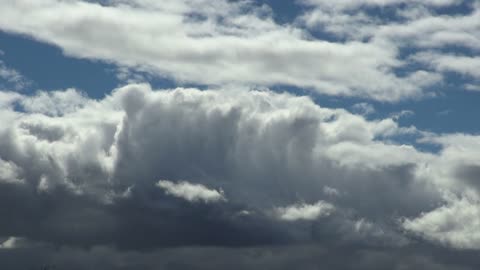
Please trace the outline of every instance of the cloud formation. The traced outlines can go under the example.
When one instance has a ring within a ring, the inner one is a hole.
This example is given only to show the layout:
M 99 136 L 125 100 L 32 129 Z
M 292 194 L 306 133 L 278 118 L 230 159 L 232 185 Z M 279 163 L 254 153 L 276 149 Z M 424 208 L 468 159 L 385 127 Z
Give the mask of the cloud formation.
M 323 94 L 362 97 L 385 101 L 393 101 L 432 94 L 430 88 L 442 82 L 444 71 L 421 65 L 413 57 L 409 63 L 401 53 L 412 46 L 412 50 L 430 53 L 434 49 L 455 45 L 463 46 L 471 50 L 478 51 L 478 7 L 474 4 L 472 13 L 455 16 L 443 16 L 429 12 L 429 8 L 443 7 L 453 5 L 458 1 L 336 1 L 334 5 L 328 1 L 299 1 L 309 8 L 293 22 L 283 25 L 275 22 L 273 11 L 267 6 L 248 1 L 162 1 L 162 5 L 152 1 L 106 1 L 101 4 L 90 1 L 73 1 L 45 0 L 34 2 L 4 0 L 0 18 L 0 30 L 29 35 L 36 39 L 57 45 L 68 55 L 81 58 L 100 59 L 152 74 L 172 78 L 179 82 L 208 85 L 236 84 L 269 86 L 276 85 L 288 85 L 311 89 Z M 407 5 L 407 9 L 401 9 L 394 15 L 403 18 L 400 22 L 375 17 L 366 11 L 371 7 L 394 7 L 403 4 Z M 460 64 L 448 69 L 463 72 L 461 68 L 466 60 L 463 56 L 455 56 Z M 315 36 L 316 31 L 335 36 L 330 39 Z M 476 65 L 476 58 L 471 58 L 469 66 Z M 69 14 L 54 18 L 48 14 Z M 360 8 L 359 12 L 352 14 L 352 8 Z
M 194 184 L 184 181 L 176 183 L 166 180 L 161 180 L 156 183 L 157 187 L 164 189 L 166 193 L 192 202 L 201 201 L 208 202 L 206 203 L 213 202 L 222 201 L 226 200 L 224 196 L 222 191 L 212 190 L 200 184 Z
M 114 0 L 102 1 L 56 0 L 25 1 L 0 0 L 0 29 L 58 46 L 68 56 L 114 63 L 119 80 L 129 83 L 109 91 L 103 98 L 93 99 L 75 88 L 32 92 L 18 91 L 25 78 L 0 60 L 0 86 L 14 91 L 0 90 L 0 205 L 0 238 L 0 267 L 8 269 L 29 269 L 41 266 L 75 269 L 371 269 L 476 269 L 479 263 L 480 165 L 480 136 L 476 134 L 441 134 L 399 124 L 419 111 L 401 109 L 382 118 L 383 108 L 392 102 L 435 95 L 452 82 L 461 90 L 478 90 L 479 3 L 454 0 L 343 0 L 339 1 L 301 0 L 294 3 L 301 9 L 291 21 L 279 23 L 274 10 L 262 2 L 215 0 Z M 349 96 L 346 109 L 319 106 L 312 97 L 270 91 L 292 87 L 338 97 Z M 155 89 L 148 83 L 138 83 L 155 77 L 172 79 L 177 88 Z
M 162 247 L 193 246 L 220 246 L 253 247 L 265 245 L 321 243 L 336 243 L 347 248 L 352 242 L 373 249 L 382 247 L 414 249 L 417 236 L 441 248 L 480 249 L 473 235 L 477 222 L 472 218 L 478 209 L 476 203 L 468 203 L 469 209 L 459 206 L 478 199 L 475 161 L 480 140 L 477 136 L 457 135 L 437 135 L 399 126 L 393 119 L 369 120 L 344 110 L 319 107 L 309 98 L 263 91 L 251 91 L 244 89 L 202 90 L 192 89 L 152 90 L 149 85 L 135 84 L 116 89 L 102 100 L 89 99 L 72 90 L 26 95 L 3 91 L 1 102 L 0 153 L 1 161 L 0 202 L 5 205 L 17 205 L 15 212 L 4 208 L 0 213 L 8 222 L 0 224 L 0 232 L 5 239 L 12 237 L 31 243 L 70 247 L 112 246 L 121 250 L 150 250 Z M 394 143 L 395 137 L 413 133 L 421 138 L 419 142 L 440 144 L 443 150 L 437 154 L 422 152 L 411 146 Z M 452 213 L 461 213 L 462 219 L 453 221 Z M 185 179 L 176 182 L 157 179 Z
M 20 73 L 16 70 L 9 67 L 3 62 L 5 61 L 0 60 L 0 90 L 4 90 L 12 88 L 16 90 L 20 90 L 23 89 L 30 84 L 30 81 L 27 79 Z M 0 58 L 3 54 L 4 53 L 0 51 Z
M 320 217 L 329 215 L 334 209 L 334 206 L 330 204 L 323 201 L 320 201 L 314 204 L 298 204 L 285 207 L 280 207 L 276 209 L 276 213 L 280 219 L 288 221 L 305 220 L 314 220 Z

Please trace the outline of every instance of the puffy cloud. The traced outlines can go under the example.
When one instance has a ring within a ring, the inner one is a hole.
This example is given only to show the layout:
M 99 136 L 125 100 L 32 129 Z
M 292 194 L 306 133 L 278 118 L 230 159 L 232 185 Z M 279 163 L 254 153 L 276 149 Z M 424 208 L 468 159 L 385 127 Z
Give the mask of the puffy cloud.
M 71 90 L 28 96 L 4 92 L 1 99 L 0 155 L 1 159 L 0 204 L 17 206 L 15 210 L 1 209 L 0 214 L 8 223 L 0 223 L 0 232 L 3 237 L 15 236 L 36 243 L 75 247 L 111 246 L 124 250 L 139 250 L 194 245 L 247 247 L 293 243 L 322 243 L 347 247 L 352 243 L 368 247 L 406 248 L 412 244 L 411 235 L 402 235 L 406 223 L 398 224 L 398 218 L 405 218 L 411 221 L 410 231 L 436 243 L 451 244 L 450 240 L 438 241 L 436 233 L 423 224 L 431 223 L 431 215 L 426 213 L 444 212 L 454 206 L 444 206 L 447 192 L 477 198 L 475 157 L 480 140 L 476 136 L 428 134 L 404 129 L 392 119 L 370 120 L 342 109 L 321 108 L 309 98 L 263 91 L 250 91 L 243 89 L 204 90 L 190 89 L 152 90 L 149 85 L 135 84 L 116 89 L 102 100 L 93 100 Z M 442 151 L 437 154 L 419 152 L 415 147 L 395 144 L 393 138 L 412 131 L 425 142 L 442 144 Z M 475 228 L 474 220 L 465 212 L 465 227 L 453 226 L 450 235 L 464 234 L 463 228 Z M 65 106 L 76 97 L 81 97 L 79 106 Z M 448 217 L 434 222 L 439 225 L 451 221 Z M 192 203 L 188 201 L 221 202 L 217 203 Z M 470 248 L 478 248 L 475 242 L 470 242 Z M 183 179 L 178 182 L 158 179 Z M 20 178 L 22 184 L 11 184 Z
M 371 43 L 386 47 L 395 48 L 399 53 L 397 58 L 401 67 L 397 70 L 412 71 L 409 80 L 412 84 L 427 88 L 444 80 L 449 80 L 445 72 L 456 72 L 478 78 L 477 70 L 478 62 L 477 58 L 480 41 L 480 7 L 476 1 L 458 1 L 454 0 L 438 1 L 397 0 L 387 1 L 339 1 L 305 0 L 300 2 L 309 8 L 297 20 L 297 24 L 307 27 L 313 32 L 325 33 L 346 42 L 367 40 Z M 469 90 L 468 85 L 475 84 L 471 77 L 463 78 L 466 85 L 464 89 Z M 463 11 L 455 12 L 456 7 L 464 6 Z
M 32 96 L 22 99 L 22 107 L 27 111 L 33 113 L 37 113 L 55 116 L 57 116 L 76 111 L 80 108 L 85 105 L 88 100 L 83 94 L 79 92 L 74 89 L 68 89 L 64 91 L 38 92 L 36 96 Z
M 181 181 L 177 183 L 171 181 L 165 180 L 161 180 L 157 182 L 157 187 L 164 189 L 166 193 L 192 202 L 198 201 L 211 202 L 223 201 L 226 200 L 223 194 L 223 192 L 221 189 L 220 191 L 209 189 L 203 185 L 199 184 L 193 184 L 185 181 Z
M 332 204 L 327 203 L 323 201 L 320 201 L 314 204 L 305 204 L 307 203 L 291 205 L 286 207 L 280 207 L 275 210 L 276 213 L 280 219 L 288 221 L 305 220 L 314 220 L 320 217 L 324 216 L 328 216 L 335 208 Z
M 17 247 L 18 238 L 14 237 L 10 237 L 2 243 L 0 245 L 0 249 L 11 249 Z
M 19 179 L 20 169 L 17 165 L 11 162 L 7 162 L 3 160 L 0 159 L 0 181 L 3 181 L 11 183 L 21 183 L 24 181 L 21 179 Z
M 411 57 L 418 61 L 426 64 L 437 70 L 444 72 L 447 71 L 451 72 L 455 72 L 464 75 L 468 75 L 478 79 L 480 76 L 480 57 L 471 57 L 465 56 L 453 55 L 434 53 L 420 53 Z
M 322 27 L 327 31 L 356 40 L 358 39 L 371 38 L 377 41 L 385 42 L 398 47 L 442 48 L 450 45 L 461 46 L 475 50 L 479 50 L 478 43 L 479 38 L 478 25 L 479 14 L 478 5 L 472 2 L 469 6 L 471 10 L 458 14 L 438 14 L 434 8 L 440 7 L 447 8 L 456 6 L 466 1 L 416 1 L 403 0 L 385 1 L 328 1 L 304 0 L 304 4 L 312 7 L 299 20 L 311 28 Z M 386 15 L 369 13 L 367 8 L 384 7 L 396 8 L 401 6 L 402 8 L 395 9 L 392 13 L 386 12 Z M 351 25 L 354 21 L 358 25 Z

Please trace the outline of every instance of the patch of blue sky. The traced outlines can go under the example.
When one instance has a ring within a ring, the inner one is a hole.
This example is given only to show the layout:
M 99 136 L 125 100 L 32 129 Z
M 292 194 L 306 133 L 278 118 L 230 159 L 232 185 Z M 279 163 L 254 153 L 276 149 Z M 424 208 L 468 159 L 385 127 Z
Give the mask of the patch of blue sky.
M 30 39 L 28 37 L 6 33 L 0 31 L 0 49 L 5 53 L 2 57 L 4 62 L 10 67 L 18 71 L 33 82 L 29 89 L 25 89 L 25 93 L 38 90 L 58 90 L 73 87 L 85 92 L 89 96 L 93 98 L 102 98 L 107 90 L 115 87 L 118 83 L 115 73 L 116 66 L 104 62 L 66 57 L 61 50 L 57 47 Z
M 306 9 L 301 5 L 297 4 L 297 1 L 292 1 L 294 0 L 289 1 L 269 0 L 257 0 L 256 2 L 259 4 L 264 4 L 270 7 L 273 11 L 273 18 L 277 23 L 281 24 L 285 24 L 292 23 L 296 19 L 298 15 L 302 13 Z
M 436 13 L 436 14 L 443 15 L 448 15 L 452 16 L 459 15 L 463 15 L 472 13 L 474 10 L 473 5 L 476 1 L 474 0 L 472 1 L 459 1 L 455 3 L 452 5 L 435 7 L 434 9 Z
M 176 86 L 177 84 L 171 80 L 158 76 L 153 76 L 141 71 L 134 71 L 127 73 L 125 78 L 118 78 L 119 71 L 119 67 L 114 64 L 103 61 L 95 60 L 83 59 L 67 56 L 58 47 L 34 40 L 28 37 L 4 32 L 0 31 L 0 48 L 3 52 L 1 59 L 11 68 L 16 70 L 32 82 L 30 87 L 23 89 L 24 93 L 31 93 L 38 90 L 59 90 L 73 87 L 83 92 L 92 98 L 102 98 L 113 89 L 124 84 L 129 80 L 134 80 L 139 77 L 143 78 L 155 87 L 162 88 L 171 88 Z

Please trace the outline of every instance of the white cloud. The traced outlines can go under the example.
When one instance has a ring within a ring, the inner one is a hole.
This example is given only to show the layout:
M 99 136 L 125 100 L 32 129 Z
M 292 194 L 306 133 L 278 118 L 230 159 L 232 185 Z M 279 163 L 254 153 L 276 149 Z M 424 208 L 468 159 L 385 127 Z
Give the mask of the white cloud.
M 0 91 L 0 109 L 3 109 L 7 107 L 11 107 L 13 103 L 14 103 L 20 99 L 21 99 L 22 95 L 18 93 L 14 92 L 12 92 Z
M 478 60 L 476 56 L 480 48 L 480 6 L 474 1 L 459 1 L 455 0 L 437 1 L 398 0 L 384 1 L 369 0 L 353 1 L 340 1 L 305 0 L 300 2 L 308 7 L 305 13 L 297 19 L 297 24 L 304 26 L 314 31 L 326 32 L 347 42 L 369 40 L 369 43 L 378 44 L 383 47 L 390 47 L 400 53 L 396 56 L 400 66 L 412 69 L 409 80 L 412 85 L 428 88 L 439 83 L 444 79 L 448 79 L 445 72 L 455 72 L 478 78 Z M 443 14 L 438 12 L 438 7 L 448 8 L 457 6 L 463 4 L 472 9 L 461 13 Z M 366 10 L 373 7 L 380 8 L 395 7 L 394 14 L 386 12 L 387 15 L 377 14 L 373 15 Z M 463 78 L 467 84 L 472 84 L 471 78 Z M 426 67 L 422 69 L 418 66 Z
M 64 91 L 39 92 L 34 96 L 25 97 L 25 98 L 21 100 L 22 105 L 25 110 L 32 113 L 38 113 L 45 114 L 53 116 L 57 116 L 76 111 L 80 108 L 83 107 L 88 100 L 86 96 L 80 92 L 74 89 L 68 89 Z
M 447 204 L 436 209 L 430 212 L 425 213 L 418 217 L 412 219 L 408 219 L 403 222 L 404 228 L 420 235 L 430 240 L 444 244 L 455 248 L 466 249 L 478 249 L 480 246 L 480 206 L 478 199 L 461 198 L 451 201 Z
M 340 194 L 340 192 L 336 189 L 328 186 L 324 186 L 323 188 L 323 192 L 327 195 L 332 196 L 339 196 Z
M 0 159 L 0 182 L 15 183 L 23 183 L 23 179 L 20 178 L 20 168 L 15 164 L 11 162 L 3 161 L 5 160 Z
M 311 28 L 321 27 L 325 30 L 349 39 L 360 40 L 370 37 L 378 42 L 385 42 L 398 48 L 405 47 L 440 48 L 450 45 L 457 46 L 461 45 L 475 50 L 479 49 L 480 33 L 478 29 L 480 12 L 478 5 L 472 5 L 473 12 L 464 14 L 446 15 L 438 15 L 431 7 L 450 6 L 463 2 L 455 0 L 447 1 L 420 1 L 416 0 L 372 1 L 338 1 L 304 0 L 303 3 L 312 7 L 299 20 Z M 404 17 L 404 21 L 396 21 L 388 16 L 368 16 L 363 7 L 378 7 L 404 5 L 396 10 L 397 15 Z M 356 9 L 354 13 L 350 11 Z
M 457 55 L 434 53 L 425 53 L 427 52 L 414 55 L 413 58 L 419 62 L 426 64 L 439 71 L 446 72 L 444 71 L 454 72 L 465 75 L 471 76 L 475 78 L 480 78 L 480 57 L 472 57 Z
M 320 201 L 314 204 L 308 204 L 304 203 L 291 205 L 286 207 L 279 207 L 275 209 L 275 212 L 278 217 L 279 218 L 286 221 L 309 220 L 314 220 L 320 217 L 327 216 L 333 211 L 334 211 L 335 207 L 331 204 L 323 201 Z
M 354 104 L 355 115 L 346 110 L 320 107 L 309 98 L 263 91 L 251 91 L 251 86 L 281 84 L 310 88 L 325 94 L 355 96 L 391 101 L 423 95 L 426 88 L 442 81 L 443 72 L 454 72 L 478 79 L 478 57 L 442 52 L 451 45 L 459 45 L 474 54 L 479 50 L 479 7 L 470 14 L 437 16 L 430 7 L 451 5 L 455 0 L 382 0 L 303 1 L 314 7 L 293 24 L 277 25 L 269 8 L 252 5 L 250 1 L 198 0 L 179 1 L 119 0 L 103 6 L 85 0 L 0 1 L 0 29 L 23 34 L 60 46 L 70 56 L 110 61 L 118 64 L 119 78 L 129 82 L 143 81 L 151 75 L 169 76 L 179 81 L 213 85 L 216 90 L 178 89 L 153 90 L 147 84 L 130 84 L 115 90 L 103 99 L 93 100 L 74 89 L 24 95 L 11 92 L 0 92 L 0 185 L 26 196 L 10 197 L 22 203 L 32 195 L 44 199 L 67 190 L 82 200 L 97 199 L 110 208 L 147 201 L 155 211 L 173 207 L 162 193 L 191 202 L 220 203 L 208 205 L 230 222 L 238 222 L 236 229 L 259 217 L 293 230 L 305 230 L 292 221 L 324 219 L 333 229 L 320 222 L 298 234 L 311 236 L 314 229 L 343 231 L 342 237 L 394 246 L 406 245 L 405 237 L 397 233 L 399 227 L 437 243 L 458 249 L 480 249 L 480 161 L 480 136 L 463 134 L 433 134 L 398 125 L 397 120 L 414 114 L 406 109 L 385 119 L 369 120 L 365 118 L 376 109 L 368 102 Z M 362 7 L 394 5 L 407 3 L 406 9 L 396 14 L 403 19 L 395 22 L 362 13 Z M 414 146 L 395 143 L 396 135 L 417 135 L 420 143 L 432 143 L 441 146 L 439 153 L 424 153 Z M 21 82 L 20 74 L 0 63 L 0 76 L 10 82 Z M 334 33 L 330 41 L 316 39 L 302 26 Z M 1 249 L 19 248 L 24 238 L 11 237 L 0 243 Z M 405 60 L 399 58 L 404 47 L 419 52 Z M 80 238 L 88 224 L 76 228 L 71 239 Z M 429 70 L 407 70 L 418 64 L 424 64 Z M 391 224 L 392 216 L 404 217 L 401 224 Z M 478 90 L 474 82 L 465 82 L 465 89 Z M 395 72 L 397 68 L 407 68 L 403 78 Z M 192 179 L 196 182 L 162 180 L 155 179 Z M 30 211 L 18 207 L 20 217 Z M 148 189 L 155 187 L 162 190 L 150 193 Z M 108 216 L 108 224 L 119 221 Z M 446 204 L 432 210 L 440 201 Z
M 84 58 L 101 59 L 155 74 L 171 77 L 182 82 L 192 82 L 196 84 L 221 85 L 228 83 L 252 85 L 290 85 L 312 89 L 324 94 L 346 96 L 358 96 L 387 101 L 394 101 L 405 98 L 422 96 L 424 87 L 437 83 L 438 79 L 433 74 L 430 80 L 416 80 L 416 71 L 399 78 L 393 70 L 405 63 L 398 57 L 398 48 L 394 43 L 354 40 L 336 42 L 314 39 L 304 29 L 291 25 L 280 25 L 275 23 L 269 11 L 264 7 L 258 7 L 246 1 L 235 1 L 216 0 L 208 3 L 204 1 L 162 1 L 162 5 L 152 1 L 114 1 L 112 5 L 103 6 L 83 1 L 44 0 L 34 2 L 4 0 L 4 7 L 0 12 L 0 29 L 30 35 L 37 39 L 58 45 L 69 55 Z M 66 16 L 50 16 L 55 13 Z M 200 20 L 191 14 L 197 14 Z
M 465 87 L 467 90 L 474 91 L 480 91 L 480 84 L 466 84 Z
M 386 6 L 400 4 L 404 3 L 408 4 L 413 3 L 418 4 L 438 6 L 446 6 L 459 2 L 456 0 L 339 0 L 335 1 L 323 0 L 301 0 L 302 3 L 310 5 L 316 5 L 329 7 L 337 9 L 351 9 L 358 8 L 364 6 Z
M 209 189 L 205 186 L 200 184 L 193 184 L 185 181 L 181 181 L 177 183 L 171 181 L 165 180 L 161 180 L 156 183 L 157 187 L 164 189 L 167 194 L 184 199 L 188 201 L 194 202 L 199 201 L 203 201 L 207 203 L 214 202 L 222 201 L 226 201 L 222 190 Z
M 4 241 L 4 242 L 0 244 L 0 249 L 13 249 L 17 247 L 18 245 L 18 243 L 21 239 L 17 237 L 9 237 L 9 238 Z

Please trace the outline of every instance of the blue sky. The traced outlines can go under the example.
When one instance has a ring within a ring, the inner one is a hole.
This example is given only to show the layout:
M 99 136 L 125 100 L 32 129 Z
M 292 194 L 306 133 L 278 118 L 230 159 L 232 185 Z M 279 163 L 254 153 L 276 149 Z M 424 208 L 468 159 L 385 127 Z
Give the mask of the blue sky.
M 480 1 L 461 0 L 235 0 L 37 0 L 0 0 L 0 205 L 10 205 L 0 211 L 0 269 L 33 269 L 41 264 L 59 269 L 199 269 L 410 269 L 477 269 L 480 264 L 477 254 L 480 249 L 480 127 L 476 118 L 480 113 Z

